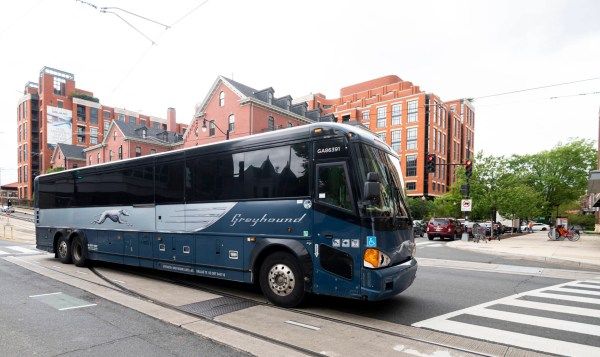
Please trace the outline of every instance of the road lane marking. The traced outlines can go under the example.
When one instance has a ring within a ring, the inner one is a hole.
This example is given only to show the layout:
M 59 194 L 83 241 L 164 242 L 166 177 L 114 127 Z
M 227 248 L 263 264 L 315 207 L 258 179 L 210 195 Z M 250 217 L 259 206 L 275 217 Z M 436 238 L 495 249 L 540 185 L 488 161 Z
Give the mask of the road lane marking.
M 592 285 L 586 284 L 582 282 L 583 283 L 574 284 L 569 286 L 574 288 L 576 287 L 580 287 L 584 288 L 597 290 L 600 291 L 600 286 L 596 285 Z
M 600 326 L 570 321 L 517 313 L 505 311 L 488 309 L 486 308 L 476 308 L 468 311 L 468 314 L 487 318 L 524 324 L 541 327 L 573 332 L 597 336 L 600 336 Z
M 53 293 L 42 294 L 34 295 L 29 296 L 29 298 L 34 298 L 46 296 L 62 294 L 62 292 L 55 292 Z
M 60 308 L 57 310 L 62 311 L 76 309 L 88 307 L 94 306 L 98 305 L 94 303 L 92 304 L 88 304 L 76 306 L 72 306 L 63 308 Z
M 591 309 L 572 306 L 538 302 L 528 301 L 529 300 L 514 299 L 514 300 L 503 302 L 504 304 L 508 305 L 521 307 L 542 310 L 563 313 L 600 318 L 600 310 Z
M 551 290 L 553 290 L 565 292 L 581 294 L 583 295 L 600 296 L 600 291 L 589 291 L 587 290 L 571 289 L 567 286 L 559 288 L 553 289 Z
M 585 303 L 598 304 L 600 305 L 600 299 L 582 297 L 567 295 L 550 293 L 546 292 L 541 292 L 535 291 L 527 294 L 529 296 L 533 296 L 561 300 L 566 300 Z
M 6 255 L 10 254 L 10 253 L 0 250 L 0 255 Z
M 291 320 L 288 320 L 284 322 L 286 323 L 297 326 L 317 331 L 320 330 L 320 327 L 318 327 L 310 325 L 305 324 Z
M 503 330 L 443 319 L 433 319 L 428 321 L 427 325 L 423 327 L 478 339 L 483 339 L 500 343 L 556 354 L 572 356 L 587 356 L 600 355 L 600 348 L 596 347 L 569 342 Z M 417 324 L 413 324 L 413 326 L 422 327 Z
M 28 254 L 39 253 L 39 251 L 30 249 L 24 247 L 18 246 L 9 246 L 5 248 L 7 248 L 23 253 Z

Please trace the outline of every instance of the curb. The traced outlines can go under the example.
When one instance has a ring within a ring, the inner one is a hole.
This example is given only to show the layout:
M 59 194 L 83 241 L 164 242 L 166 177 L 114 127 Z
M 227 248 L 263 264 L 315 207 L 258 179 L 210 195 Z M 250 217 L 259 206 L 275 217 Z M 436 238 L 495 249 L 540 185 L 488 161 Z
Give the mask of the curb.
M 511 257 L 536 261 L 548 263 L 552 263 L 564 265 L 568 266 L 589 269 L 600 269 L 600 263 L 596 264 L 567 259 L 548 257 L 543 257 L 532 255 L 513 253 L 490 251 L 485 251 L 475 248 L 471 248 L 468 246 L 455 246 L 458 244 L 451 244 L 454 242 L 450 242 L 446 245 L 456 249 L 472 251 L 484 254 Z M 477 245 L 478 243 L 470 242 Z

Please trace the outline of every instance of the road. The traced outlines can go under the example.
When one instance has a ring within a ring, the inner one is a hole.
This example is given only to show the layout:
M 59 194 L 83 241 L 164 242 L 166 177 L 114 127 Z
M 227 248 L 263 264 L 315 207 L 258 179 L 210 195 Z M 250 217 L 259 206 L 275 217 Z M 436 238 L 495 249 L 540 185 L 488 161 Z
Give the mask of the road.
M 84 291 L 42 276 L 0 259 L 0 316 L 2 316 L 2 329 L 0 329 L 0 341 L 3 356 L 45 355 L 88 356 L 131 356 L 135 355 L 152 356 L 197 355 L 224 356 L 238 356 L 243 354 L 226 346 L 199 337 L 191 333 L 138 312 L 95 296 Z M 20 245 L 2 246 L 3 251 L 8 251 Z
M 373 303 L 312 295 L 298 311 L 304 313 L 317 313 L 326 316 L 345 316 L 346 320 L 357 323 L 367 321 L 374 326 L 380 322 L 391 331 L 395 330 L 394 326 L 409 326 L 418 328 L 425 337 L 431 330 L 549 353 L 568 355 L 600 355 L 600 271 L 587 273 L 572 267 L 527 260 L 493 256 L 450 248 L 445 241 L 429 241 L 425 238 L 417 238 L 417 259 L 443 259 L 466 263 L 462 268 L 421 265 L 417 278 L 408 290 L 388 301 Z M 100 265 L 105 272 L 118 276 L 126 273 L 143 277 L 147 284 L 159 286 L 166 275 L 217 293 L 221 291 L 234 296 L 260 301 L 264 300 L 257 288 L 252 286 L 145 270 L 106 265 Z M 0 240 L 0 257 L 15 256 L 31 257 L 37 253 L 32 245 L 24 245 Z M 502 264 L 506 269 L 502 272 L 493 272 L 469 268 L 471 262 Z M 568 278 L 547 277 L 528 271 L 555 270 Z M 6 271 L 13 271 L 9 263 L 0 261 L 0 279 L 3 287 Z M 76 297 L 83 295 L 62 289 L 67 294 Z M 50 279 L 38 278 L 46 284 L 55 284 Z M 269 320 L 272 312 L 267 312 L 261 319 Z M 246 310 L 242 309 L 226 316 L 233 316 Z M 120 278 L 128 284 L 134 284 L 125 278 Z M 21 289 L 17 285 L 12 290 Z

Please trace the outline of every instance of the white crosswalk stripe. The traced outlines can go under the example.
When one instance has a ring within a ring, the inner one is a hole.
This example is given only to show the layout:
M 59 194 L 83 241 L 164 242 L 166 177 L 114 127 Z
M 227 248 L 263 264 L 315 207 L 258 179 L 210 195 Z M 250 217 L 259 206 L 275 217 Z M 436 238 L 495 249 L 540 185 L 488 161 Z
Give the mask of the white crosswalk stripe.
M 40 254 L 44 252 L 40 252 L 42 251 L 21 246 L 1 246 L 0 252 L 0 256 L 11 255 L 21 255 Z
M 438 247 L 445 246 L 446 243 L 433 241 L 426 241 L 422 242 L 419 242 L 415 243 L 417 247 L 424 248 L 434 247 Z
M 600 356 L 600 283 L 595 280 L 575 281 L 538 289 L 481 304 L 418 322 L 413 324 L 413 326 L 446 332 L 549 353 L 573 356 Z

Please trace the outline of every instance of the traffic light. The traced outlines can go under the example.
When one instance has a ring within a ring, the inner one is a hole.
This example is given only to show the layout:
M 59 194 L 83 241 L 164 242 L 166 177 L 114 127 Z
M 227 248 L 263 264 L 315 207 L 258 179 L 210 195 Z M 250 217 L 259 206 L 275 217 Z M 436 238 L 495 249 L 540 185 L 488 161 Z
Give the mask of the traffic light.
M 425 167 L 425 172 L 428 173 L 435 173 L 436 169 L 436 155 L 434 154 L 427 154 L 426 158 Z
M 465 163 L 465 174 L 467 178 L 470 178 L 472 174 L 472 162 L 471 160 L 467 160 Z

